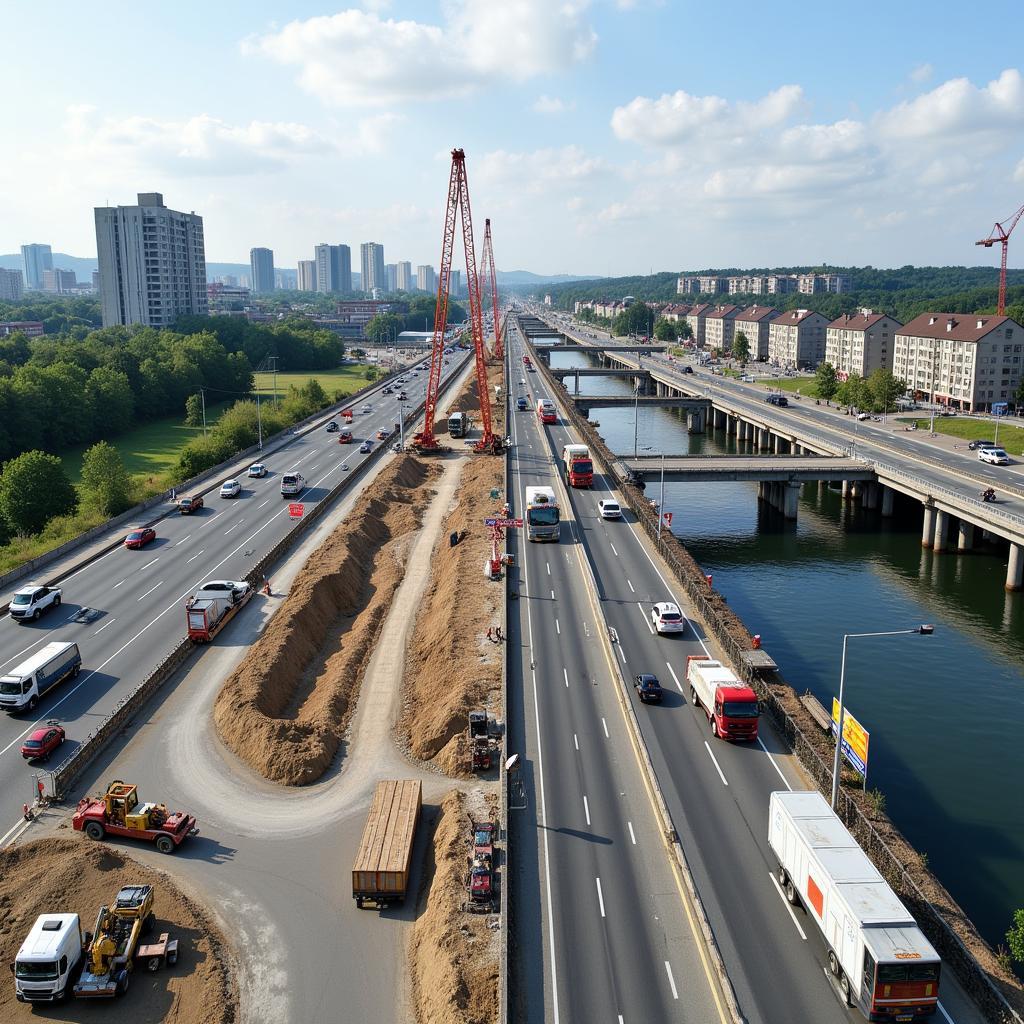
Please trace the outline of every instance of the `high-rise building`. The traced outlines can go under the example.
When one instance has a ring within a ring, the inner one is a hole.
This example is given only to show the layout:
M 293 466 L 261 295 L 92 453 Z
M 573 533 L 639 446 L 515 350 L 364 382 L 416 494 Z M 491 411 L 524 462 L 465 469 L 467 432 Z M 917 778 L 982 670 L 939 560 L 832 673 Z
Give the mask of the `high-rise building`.
M 0 300 L 17 301 L 24 296 L 24 284 L 22 272 L 18 270 L 11 270 L 0 268 Z
M 257 247 L 250 250 L 251 285 L 254 294 L 265 294 L 271 292 L 275 289 L 275 284 L 273 252 L 270 248 Z
M 22 256 L 24 265 L 24 279 L 25 287 L 29 290 L 41 290 L 43 286 L 43 271 L 53 269 L 51 246 L 46 244 L 28 244 L 21 247 Z
M 332 245 L 325 242 L 315 246 L 316 282 L 316 290 L 324 293 L 335 292 L 347 293 L 352 291 L 351 256 L 350 246 L 344 245 Z
M 334 272 L 338 286 L 337 290 L 342 293 L 349 293 L 353 292 L 351 260 L 351 248 L 343 243 L 332 247 L 332 255 L 334 262 Z
M 98 294 L 100 291 L 100 275 L 98 270 L 92 271 L 91 278 L 93 291 Z
M 60 269 L 51 269 L 43 271 L 43 291 L 56 294 L 67 294 L 76 289 L 77 285 L 76 274 L 72 271 Z
M 138 205 L 95 208 L 95 216 L 103 326 L 138 323 L 158 327 L 170 326 L 182 314 L 204 315 L 208 312 L 203 221 L 201 216 L 167 209 L 160 193 L 138 193 Z
M 397 264 L 385 264 L 386 289 L 390 293 L 394 293 L 397 289 Z
M 423 291 L 430 293 L 435 291 L 436 287 L 434 268 L 430 265 L 419 265 L 417 268 L 417 289 Z
M 384 259 L 384 249 L 382 244 L 373 242 L 361 243 L 361 287 L 364 292 L 371 292 L 375 289 L 385 290 L 387 286 Z
M 450 294 L 452 297 L 456 297 L 460 296 L 462 288 L 461 277 L 461 271 L 453 269 L 451 272 L 450 283 Z
M 409 292 L 414 288 L 413 282 L 411 262 L 407 261 L 400 261 L 397 265 L 397 270 L 396 289 L 400 291 Z
M 308 291 L 312 292 L 317 290 L 317 264 L 315 260 L 299 260 L 297 270 L 297 287 L 299 291 Z

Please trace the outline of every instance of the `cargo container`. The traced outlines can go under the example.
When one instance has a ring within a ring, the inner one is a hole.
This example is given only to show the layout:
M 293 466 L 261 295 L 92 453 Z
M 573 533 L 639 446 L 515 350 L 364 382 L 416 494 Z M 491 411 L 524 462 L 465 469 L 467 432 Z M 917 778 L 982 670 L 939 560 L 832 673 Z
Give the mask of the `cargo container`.
M 417 780 L 385 780 L 377 784 L 352 871 L 352 895 L 360 909 L 367 902 L 373 903 L 380 909 L 384 909 L 392 902 L 403 902 L 407 892 L 416 831 L 421 812 L 421 783 Z

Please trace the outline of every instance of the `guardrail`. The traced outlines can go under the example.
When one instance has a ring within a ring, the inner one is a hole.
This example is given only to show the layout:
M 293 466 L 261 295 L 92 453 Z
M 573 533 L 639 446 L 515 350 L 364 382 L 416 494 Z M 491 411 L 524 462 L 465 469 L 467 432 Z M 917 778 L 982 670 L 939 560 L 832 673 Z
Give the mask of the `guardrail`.
M 618 486 L 628 507 L 697 610 L 710 633 L 725 652 L 735 671 L 756 691 L 777 730 L 824 795 L 830 795 L 832 780 L 831 755 L 826 751 L 823 737 L 818 745 L 786 707 L 775 688 L 798 701 L 795 691 L 778 672 L 767 680 L 749 669 L 742 655 L 752 647 L 749 631 L 707 582 L 706 576 L 681 542 L 670 532 L 658 533 L 658 518 L 641 492 L 630 484 Z M 1013 1007 L 936 904 L 922 890 L 858 802 L 857 796 L 841 787 L 838 814 L 898 896 L 907 905 L 927 937 L 991 1024 L 1024 1024 L 1024 1018 Z M 593 461 L 614 478 L 612 467 L 617 458 L 587 419 L 569 406 L 567 416 L 590 447 Z M 934 876 L 926 872 L 953 919 L 964 928 L 971 943 L 992 953 L 965 913 Z M 888 818 L 878 815 L 898 835 Z M 745 637 L 746 647 L 736 637 Z M 813 724 L 807 712 L 807 724 Z
M 512 646 L 506 641 L 502 669 L 501 685 L 503 725 L 500 744 L 501 760 L 499 767 L 499 809 L 501 825 L 505 839 L 504 858 L 504 872 L 500 893 L 499 1002 L 498 1018 L 499 1024 L 512 1024 L 509 1018 L 509 1000 L 508 958 L 510 925 L 509 920 L 509 891 L 511 875 L 510 867 L 512 854 L 511 835 L 509 824 L 507 760 L 508 678 L 508 666 L 512 653 Z M 506 566 L 503 605 L 503 636 L 509 637 L 508 565 Z M 506 449 L 504 456 L 503 486 L 505 500 L 510 502 L 510 452 Z M 510 412 L 509 389 L 505 386 L 505 426 L 507 432 Z M 505 364 L 506 386 L 510 373 L 510 358 L 506 352 Z

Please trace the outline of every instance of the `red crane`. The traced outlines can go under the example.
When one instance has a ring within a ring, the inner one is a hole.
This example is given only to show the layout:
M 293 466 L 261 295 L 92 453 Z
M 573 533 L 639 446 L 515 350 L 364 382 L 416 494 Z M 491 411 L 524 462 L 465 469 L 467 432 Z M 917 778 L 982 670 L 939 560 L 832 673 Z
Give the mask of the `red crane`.
M 465 155 L 463 149 L 453 149 L 450 175 L 432 344 L 431 361 L 427 385 L 423 430 L 413 437 L 413 446 L 421 452 L 438 452 L 441 448 L 434 434 L 434 422 L 442 367 L 455 231 L 456 215 L 460 213 L 466 261 L 471 323 L 482 424 L 482 437 L 475 447 L 476 451 L 499 452 L 503 447 L 502 440 L 493 436 L 483 337 L 483 322 L 479 283 L 477 275 L 468 184 L 465 166 Z
M 503 343 L 501 325 L 499 318 L 499 306 L 493 250 L 490 219 L 485 219 L 485 233 L 480 268 L 481 275 L 489 271 L 491 287 L 495 341 L 493 352 L 495 359 L 503 359 Z
M 1009 237 L 1024 214 L 1024 206 L 1022 206 L 1005 222 L 1009 226 L 1004 228 L 1003 223 L 996 222 L 988 238 L 979 241 L 974 244 L 990 248 L 997 242 L 1001 242 L 1001 265 L 997 314 L 1004 315 L 1005 311 L 1007 259 Z

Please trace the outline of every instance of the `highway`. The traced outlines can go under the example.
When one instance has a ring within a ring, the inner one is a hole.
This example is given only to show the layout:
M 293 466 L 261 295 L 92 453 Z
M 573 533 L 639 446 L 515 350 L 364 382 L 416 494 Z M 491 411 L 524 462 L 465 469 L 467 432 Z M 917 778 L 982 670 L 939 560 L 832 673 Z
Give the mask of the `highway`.
M 597 580 L 604 617 L 618 635 L 616 647 L 627 680 L 644 671 L 658 675 L 669 698 L 660 706 L 637 706 L 637 712 L 655 769 L 744 1015 L 753 1024 L 799 1021 L 832 1022 L 860 1020 L 858 1012 L 844 1008 L 827 971 L 827 951 L 815 925 L 802 910 L 789 908 L 771 874 L 776 865 L 767 843 L 768 795 L 777 788 L 808 788 L 788 751 L 764 719 L 757 746 L 731 744 L 712 738 L 704 713 L 693 709 L 684 688 L 686 655 L 707 653 L 705 642 L 692 625 L 679 637 L 656 636 L 650 623 L 650 606 L 657 600 L 671 600 L 689 611 L 677 588 L 657 564 L 627 511 L 622 521 L 604 521 L 597 514 L 598 499 L 616 494 L 607 480 L 596 473 L 594 489 L 568 491 L 580 548 L 589 560 Z M 533 407 L 546 390 L 538 374 L 524 374 L 532 409 L 515 414 L 514 429 L 530 446 L 529 455 L 551 465 L 564 443 L 579 442 L 564 423 L 540 429 Z M 964 1024 L 982 1019 L 948 969 L 943 976 L 940 1020 Z M 530 545 L 525 561 L 564 562 L 572 538 L 564 526 L 561 545 Z M 566 581 L 583 598 L 582 576 L 578 573 Z M 521 366 L 522 343 L 516 334 L 512 359 Z M 566 905 L 562 913 L 586 913 L 586 907 Z M 544 727 L 554 712 L 545 704 Z M 545 694 L 553 682 L 546 672 Z M 536 435 L 544 429 L 546 445 Z M 556 641 L 565 648 L 565 635 Z
M 8 672 L 49 640 L 77 640 L 84 661 L 80 676 L 46 693 L 34 713 L 0 716 L 0 835 L 19 817 L 22 804 L 33 799 L 36 765 L 24 762 L 19 749 L 24 736 L 49 718 L 58 719 L 67 730 L 67 740 L 51 759 L 50 768 L 65 760 L 180 639 L 185 633 L 184 602 L 201 584 L 210 579 L 239 579 L 294 526 L 287 509 L 291 500 L 310 507 L 320 500 L 341 478 L 369 456 L 359 453 L 360 440 L 371 437 L 375 449 L 377 429 L 391 430 L 399 418 L 398 389 L 390 396 L 381 395 L 383 385 L 355 403 L 352 445 L 338 445 L 337 434 L 326 432 L 327 412 L 321 425 L 261 459 L 269 471 L 262 479 L 246 479 L 243 466 L 236 474 L 244 488 L 237 499 L 220 499 L 217 486 L 205 495 L 205 507 L 189 516 L 171 514 L 156 525 L 157 539 L 138 551 L 117 548 L 60 582 L 64 602 L 34 623 L 19 623 L 6 616 L 0 622 L 0 672 Z M 281 474 L 295 468 L 308 484 L 298 499 L 284 499 L 279 491 Z M 415 365 L 405 374 L 409 409 L 422 402 L 426 372 L 411 377 Z M 461 369 L 467 356 L 456 351 L 443 368 L 445 380 Z M 71 619 L 83 606 L 100 611 L 99 617 L 85 625 Z M 372 412 L 361 411 L 369 403 Z

